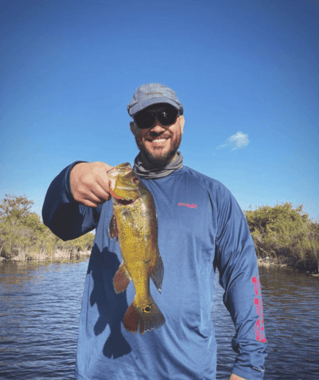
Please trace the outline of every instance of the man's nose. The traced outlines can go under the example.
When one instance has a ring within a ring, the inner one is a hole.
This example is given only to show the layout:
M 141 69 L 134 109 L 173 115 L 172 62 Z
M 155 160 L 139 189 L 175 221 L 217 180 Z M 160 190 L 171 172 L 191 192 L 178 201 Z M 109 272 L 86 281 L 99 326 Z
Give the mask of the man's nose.
M 161 124 L 157 117 L 155 117 L 155 120 L 151 128 L 153 130 L 154 128 L 158 128 L 165 129 L 163 125 Z

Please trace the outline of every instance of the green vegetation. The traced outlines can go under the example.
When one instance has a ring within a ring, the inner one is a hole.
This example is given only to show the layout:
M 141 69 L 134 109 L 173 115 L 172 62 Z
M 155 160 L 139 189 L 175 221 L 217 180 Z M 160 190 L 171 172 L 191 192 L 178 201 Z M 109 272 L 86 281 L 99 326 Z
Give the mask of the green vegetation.
M 7 260 L 21 261 L 32 260 L 49 260 L 53 261 L 60 260 L 68 260 L 79 259 L 82 253 L 90 254 L 94 239 L 94 234 L 88 233 L 71 241 L 64 242 L 53 234 L 41 221 L 39 215 L 30 211 L 34 202 L 28 199 L 24 196 L 14 196 L 6 195 L 0 204 L 0 263 L 4 258 Z
M 309 220 L 309 216 L 302 211 L 302 205 L 294 209 L 291 203 L 273 206 L 262 206 L 257 209 L 244 212 L 254 241 L 258 258 L 269 257 L 279 263 L 285 263 L 295 268 L 312 271 L 318 270 L 319 260 L 319 223 Z M 23 196 L 6 196 L 0 204 L 0 258 L 23 261 L 28 260 L 63 260 L 78 259 L 81 253 L 90 253 L 94 239 L 94 235 L 90 233 L 84 235 L 79 238 L 65 242 L 54 235 L 41 221 L 38 215 L 30 211 L 34 202 Z
M 319 263 L 319 223 L 309 220 L 309 215 L 302 211 L 303 204 L 294 209 L 291 203 L 280 204 L 273 207 L 267 206 L 262 206 L 253 211 L 251 210 L 244 212 L 254 241 L 257 255 L 260 258 L 268 257 L 275 260 L 279 263 L 285 263 L 297 269 L 313 271 L 317 271 Z

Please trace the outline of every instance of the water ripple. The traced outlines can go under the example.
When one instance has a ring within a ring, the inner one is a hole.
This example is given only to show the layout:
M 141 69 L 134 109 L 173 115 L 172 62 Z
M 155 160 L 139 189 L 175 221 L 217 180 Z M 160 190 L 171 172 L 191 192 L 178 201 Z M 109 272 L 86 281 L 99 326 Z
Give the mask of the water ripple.
M 78 321 L 82 299 L 87 265 L 86 261 L 77 263 L 51 264 L 42 264 L 38 266 L 32 263 L 22 265 L 17 263 L 0 266 L 0 379 L 23 379 L 27 380 L 56 379 L 73 379 L 78 331 Z M 260 277 L 263 297 L 265 326 L 269 354 L 266 360 L 265 380 L 281 379 L 298 380 L 319 379 L 319 347 L 317 337 L 319 329 L 318 307 L 319 301 L 319 283 L 318 279 L 280 269 L 260 268 Z M 231 347 L 231 340 L 235 333 L 231 318 L 222 301 L 223 291 L 216 276 L 214 303 L 212 310 L 212 318 L 215 326 L 218 345 L 218 372 L 217 379 L 228 379 L 236 356 Z

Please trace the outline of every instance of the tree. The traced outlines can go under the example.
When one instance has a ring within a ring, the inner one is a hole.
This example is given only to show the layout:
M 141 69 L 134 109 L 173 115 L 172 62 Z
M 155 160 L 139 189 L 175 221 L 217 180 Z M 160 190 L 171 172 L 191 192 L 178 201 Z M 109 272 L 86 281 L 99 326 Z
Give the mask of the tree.
M 42 223 L 39 216 L 30 210 L 34 202 L 28 199 L 24 196 L 16 196 L 6 195 L 0 204 L 0 255 L 11 257 L 15 254 L 20 255 L 24 260 L 34 256 L 34 253 L 43 254 L 51 253 L 51 255 L 58 250 L 71 255 L 80 251 L 91 250 L 94 239 L 94 235 L 89 233 L 71 241 L 64 242 L 52 233 L 49 228 Z
M 257 255 L 263 257 L 269 255 L 277 258 L 284 257 L 291 257 L 295 263 L 303 262 L 309 265 L 318 265 L 319 261 L 319 243 L 317 225 L 309 220 L 309 215 L 303 212 L 303 204 L 294 209 L 291 203 L 286 202 L 285 204 L 277 205 L 273 207 L 267 206 L 262 206 L 253 211 L 251 210 L 245 212 L 246 219 L 255 244 Z
M 10 221 L 13 226 L 19 223 L 23 223 L 30 214 L 30 209 L 34 203 L 32 200 L 28 200 L 25 196 L 12 196 L 6 194 L 3 200 L 0 205 L 0 222 Z
M 28 200 L 25 196 L 16 196 L 6 195 L 0 205 L 0 255 L 4 251 L 10 254 L 14 249 L 23 248 L 30 244 L 31 229 L 26 226 L 25 222 L 31 213 L 30 210 L 34 202 L 32 200 Z

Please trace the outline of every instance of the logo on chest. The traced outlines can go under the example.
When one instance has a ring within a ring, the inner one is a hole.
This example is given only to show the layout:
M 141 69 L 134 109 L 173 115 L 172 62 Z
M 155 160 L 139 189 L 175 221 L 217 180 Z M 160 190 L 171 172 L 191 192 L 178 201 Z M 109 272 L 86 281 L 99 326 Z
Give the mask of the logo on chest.
M 178 203 L 178 206 L 185 206 L 189 208 L 195 208 L 196 210 L 197 206 L 198 205 L 192 204 L 182 203 Z

